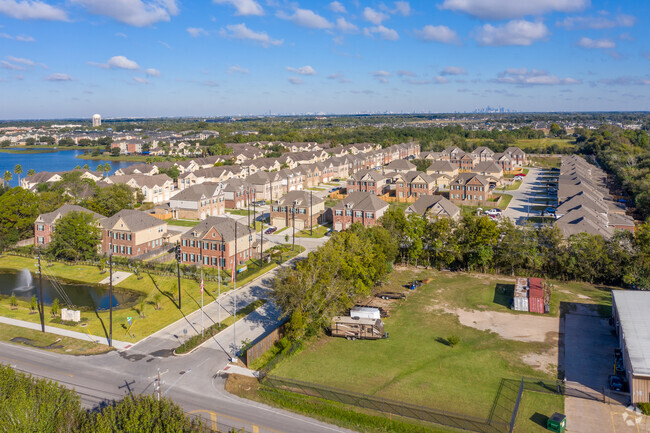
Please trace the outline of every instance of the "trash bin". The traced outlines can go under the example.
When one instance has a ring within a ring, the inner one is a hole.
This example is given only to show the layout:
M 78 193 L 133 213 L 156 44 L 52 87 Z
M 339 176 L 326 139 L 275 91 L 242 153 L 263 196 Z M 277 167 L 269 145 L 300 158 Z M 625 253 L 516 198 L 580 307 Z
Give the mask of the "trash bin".
M 554 413 L 547 421 L 547 429 L 554 432 L 563 433 L 566 428 L 566 415 L 558 413 Z

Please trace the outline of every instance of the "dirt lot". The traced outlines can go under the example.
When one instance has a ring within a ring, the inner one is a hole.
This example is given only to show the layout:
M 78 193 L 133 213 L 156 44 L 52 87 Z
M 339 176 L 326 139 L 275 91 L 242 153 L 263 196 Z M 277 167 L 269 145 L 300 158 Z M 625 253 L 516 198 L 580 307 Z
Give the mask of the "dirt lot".
M 492 311 L 481 311 L 445 308 L 445 312 L 457 315 L 461 324 L 481 330 L 486 330 L 496 333 L 503 338 L 526 342 L 538 342 L 550 344 L 552 348 L 543 352 L 527 354 L 521 357 L 524 362 L 539 370 L 552 373 L 556 370 L 558 363 L 558 354 L 560 319 L 556 317 L 533 315 L 514 314 Z

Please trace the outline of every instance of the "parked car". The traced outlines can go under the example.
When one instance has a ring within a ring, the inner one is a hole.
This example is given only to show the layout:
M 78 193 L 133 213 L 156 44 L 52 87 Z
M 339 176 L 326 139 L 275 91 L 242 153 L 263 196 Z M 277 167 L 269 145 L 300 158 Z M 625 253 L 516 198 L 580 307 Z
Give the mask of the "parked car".
M 336 178 L 332 179 L 332 182 L 338 182 L 341 180 L 339 178 Z
M 262 206 L 266 205 L 266 201 L 262 200 L 259 200 L 254 203 L 258 206 Z
M 548 214 L 552 214 L 555 215 L 556 211 L 556 209 L 552 207 L 547 207 L 544 211 L 544 213 Z
M 620 377 L 615 375 L 611 375 L 609 378 L 609 386 L 611 390 L 622 392 L 624 391 L 624 381 Z
M 489 216 L 499 216 L 503 213 L 502 212 L 500 209 L 496 208 L 492 208 L 485 211 L 485 213 Z
M 406 295 L 404 293 L 394 292 L 380 292 L 376 294 L 375 295 L 375 296 L 385 300 L 392 299 L 406 299 Z
M 325 236 L 331 236 L 333 233 L 333 229 L 329 229 L 325 234 Z
M 277 230 L 277 228 L 275 227 L 270 227 L 265 230 L 265 234 L 271 234 Z

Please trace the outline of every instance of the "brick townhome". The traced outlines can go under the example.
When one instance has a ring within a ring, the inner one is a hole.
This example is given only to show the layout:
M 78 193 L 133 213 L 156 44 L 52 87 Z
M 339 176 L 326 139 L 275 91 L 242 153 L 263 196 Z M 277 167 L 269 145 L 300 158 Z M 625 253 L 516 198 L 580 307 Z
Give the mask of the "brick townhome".
M 214 216 L 223 215 L 225 211 L 225 196 L 222 191 L 221 184 L 208 182 L 188 187 L 171 198 L 169 208 L 172 212 L 175 219 L 198 219 L 202 220 L 209 216 Z
M 34 226 L 34 246 L 46 246 L 51 242 L 53 233 L 55 229 L 55 224 L 60 218 L 72 211 L 88 213 L 98 220 L 105 218 L 103 215 L 98 214 L 78 205 L 64 205 L 55 211 L 39 215 L 36 220 Z
M 388 178 L 379 172 L 374 170 L 360 170 L 348 179 L 347 193 L 360 192 L 369 192 L 375 195 L 383 195 L 386 189 Z
M 484 177 L 480 175 L 472 173 L 461 173 L 450 183 L 450 200 L 454 203 L 468 205 L 478 205 L 486 203 L 488 201 L 489 193 L 489 181 Z
M 381 218 L 390 205 L 375 195 L 368 192 L 355 192 L 350 194 L 344 199 L 331 208 L 333 224 L 334 230 L 339 231 L 349 228 L 351 224 L 358 222 L 367 227 L 376 225 L 379 218 Z
M 181 236 L 181 260 L 183 264 L 216 268 L 220 267 L 230 270 L 235 266 L 235 250 L 237 255 L 237 264 L 241 264 L 250 259 L 253 252 L 252 247 L 255 237 L 251 228 L 228 217 L 208 217 Z M 237 239 L 235 243 L 235 232 Z
M 395 184 L 396 198 L 420 197 L 434 194 L 436 190 L 436 182 L 434 178 L 425 173 L 417 171 L 409 171 L 411 172 L 397 174 L 393 178 L 393 183 Z
M 301 230 L 312 227 L 322 220 L 322 216 L 324 212 L 324 199 L 305 191 L 293 191 L 288 193 L 283 197 L 275 202 L 271 207 L 271 224 L 278 228 L 291 227 L 295 218 L 296 229 Z M 293 215 L 295 202 L 295 217 Z
M 134 257 L 162 247 L 168 241 L 167 228 L 167 223 L 146 213 L 135 210 L 124 209 L 111 217 L 104 218 L 99 221 L 102 228 L 102 252 L 108 255 L 111 251 L 114 255 L 130 257 Z

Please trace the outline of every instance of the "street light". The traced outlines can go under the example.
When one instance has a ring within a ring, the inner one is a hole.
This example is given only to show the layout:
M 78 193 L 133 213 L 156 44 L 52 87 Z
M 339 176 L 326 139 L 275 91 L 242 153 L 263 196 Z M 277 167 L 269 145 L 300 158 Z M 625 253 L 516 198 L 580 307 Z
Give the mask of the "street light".
M 292 247 L 292 251 L 294 251 L 295 247 L 295 220 L 296 206 L 297 200 L 295 200 L 293 201 L 292 212 L 292 222 L 293 234 Z
M 177 272 L 178 294 L 178 303 L 179 311 L 181 308 L 181 286 L 180 271 L 181 253 L 181 249 L 180 242 L 177 242 L 177 243 L 175 247 L 175 256 L 177 263 Z

